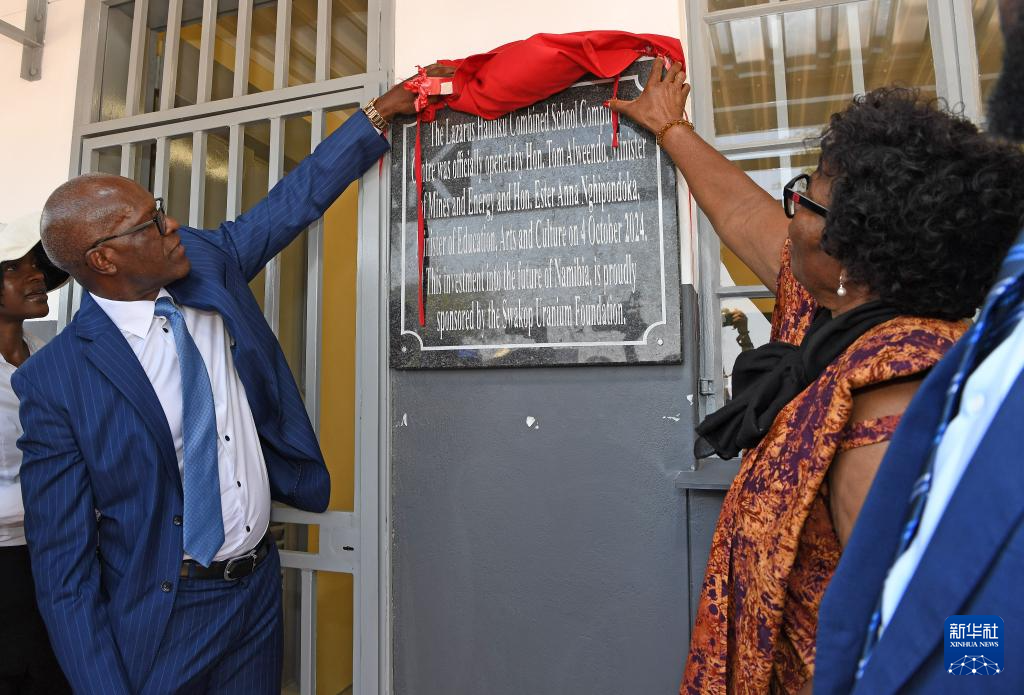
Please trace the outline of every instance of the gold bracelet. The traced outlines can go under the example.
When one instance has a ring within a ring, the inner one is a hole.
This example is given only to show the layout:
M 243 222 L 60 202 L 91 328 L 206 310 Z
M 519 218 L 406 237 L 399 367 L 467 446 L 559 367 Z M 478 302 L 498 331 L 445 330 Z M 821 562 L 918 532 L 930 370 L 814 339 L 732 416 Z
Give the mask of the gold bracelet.
M 375 128 L 382 132 L 388 129 L 388 121 L 379 113 L 375 107 L 376 97 L 368 102 L 362 109 Z
M 656 141 L 658 146 L 662 148 L 664 136 L 673 126 L 680 125 L 687 126 L 690 130 L 694 130 L 694 124 L 685 118 L 681 118 L 670 122 L 663 126 L 657 134 Z

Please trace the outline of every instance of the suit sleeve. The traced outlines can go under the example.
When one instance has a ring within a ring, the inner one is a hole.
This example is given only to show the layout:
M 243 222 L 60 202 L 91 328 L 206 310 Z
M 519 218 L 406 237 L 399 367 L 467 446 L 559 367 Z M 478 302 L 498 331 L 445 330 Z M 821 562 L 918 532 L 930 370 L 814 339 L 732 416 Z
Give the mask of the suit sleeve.
M 104 599 L 100 590 L 100 570 L 96 553 L 97 531 L 93 499 L 88 472 L 64 412 L 47 401 L 20 372 L 15 372 L 11 382 L 20 400 L 20 414 L 24 433 L 17 443 L 23 454 L 21 477 L 25 509 L 25 527 L 40 611 L 46 624 L 54 650 L 67 677 L 76 693 L 115 695 L 131 695 L 128 678 L 110 628 Z
M 352 182 L 357 179 L 388 150 L 389 144 L 372 125 L 362 111 L 357 111 L 284 178 L 259 202 L 232 222 L 225 222 L 211 234 L 221 235 L 220 245 L 234 255 L 246 280 L 252 280 L 266 264 L 282 250 L 303 230 L 320 217 Z

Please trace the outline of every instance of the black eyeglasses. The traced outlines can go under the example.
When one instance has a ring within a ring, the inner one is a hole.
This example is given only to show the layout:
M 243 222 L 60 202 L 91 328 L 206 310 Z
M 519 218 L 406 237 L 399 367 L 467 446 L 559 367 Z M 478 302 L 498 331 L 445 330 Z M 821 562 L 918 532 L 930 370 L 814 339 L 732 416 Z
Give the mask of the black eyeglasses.
M 797 205 L 824 218 L 828 216 L 828 208 L 812 200 L 805 195 L 810 185 L 810 176 L 806 174 L 799 174 L 783 187 L 783 207 L 788 218 L 793 218 L 796 213 Z
M 163 202 L 163 198 L 154 198 L 155 210 L 154 216 L 149 220 L 120 233 L 105 237 L 98 240 L 86 250 L 86 253 L 96 248 L 106 242 L 142 231 L 146 229 L 151 225 L 155 225 L 161 237 L 166 236 L 168 232 L 166 227 L 165 212 Z

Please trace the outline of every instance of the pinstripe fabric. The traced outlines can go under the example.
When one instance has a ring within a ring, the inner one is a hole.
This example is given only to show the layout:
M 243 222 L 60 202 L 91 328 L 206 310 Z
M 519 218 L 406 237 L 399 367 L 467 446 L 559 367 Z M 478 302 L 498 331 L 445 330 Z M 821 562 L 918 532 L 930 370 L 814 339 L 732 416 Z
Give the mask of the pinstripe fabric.
M 163 638 L 164 648 L 159 651 L 139 695 L 179 695 L 209 693 L 216 695 L 278 695 L 281 689 L 282 651 L 281 585 L 279 559 L 275 548 L 251 576 L 235 582 L 219 580 L 182 579 L 174 601 L 174 608 Z
M 182 492 L 171 435 L 156 394 L 128 343 L 103 311 L 87 294 L 72 324 L 16 371 L 12 384 L 21 401 L 23 463 L 21 471 L 26 510 L 25 524 L 40 605 L 59 660 L 77 693 L 112 695 L 138 692 L 162 648 L 165 629 L 175 604 L 182 551 L 181 527 L 172 520 L 182 514 Z M 262 200 L 235 221 L 207 231 L 180 229 L 193 268 L 188 277 L 166 288 L 179 304 L 219 312 L 235 342 L 233 357 L 260 436 L 273 498 L 304 510 L 323 511 L 329 499 L 329 477 L 313 431 L 285 358 L 246 283 L 335 200 L 341 191 L 379 158 L 388 145 L 358 111 Z

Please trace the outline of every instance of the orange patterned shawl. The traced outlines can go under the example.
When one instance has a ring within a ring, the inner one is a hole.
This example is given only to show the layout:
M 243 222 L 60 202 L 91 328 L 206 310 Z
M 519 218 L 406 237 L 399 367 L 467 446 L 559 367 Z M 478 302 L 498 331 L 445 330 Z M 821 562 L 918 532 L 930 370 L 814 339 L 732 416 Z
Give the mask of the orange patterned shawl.
M 743 455 L 741 467 L 725 498 L 715 531 L 680 694 L 708 693 L 796 693 L 813 675 L 817 618 L 820 601 L 838 563 L 841 548 L 830 517 L 826 472 L 846 437 L 854 392 L 859 388 L 921 373 L 933 366 L 965 330 L 965 323 L 901 316 L 871 328 L 825 369 L 821 376 L 781 410 L 761 443 Z M 783 254 L 771 339 L 799 344 L 817 307 L 810 295 L 791 275 L 788 242 Z

